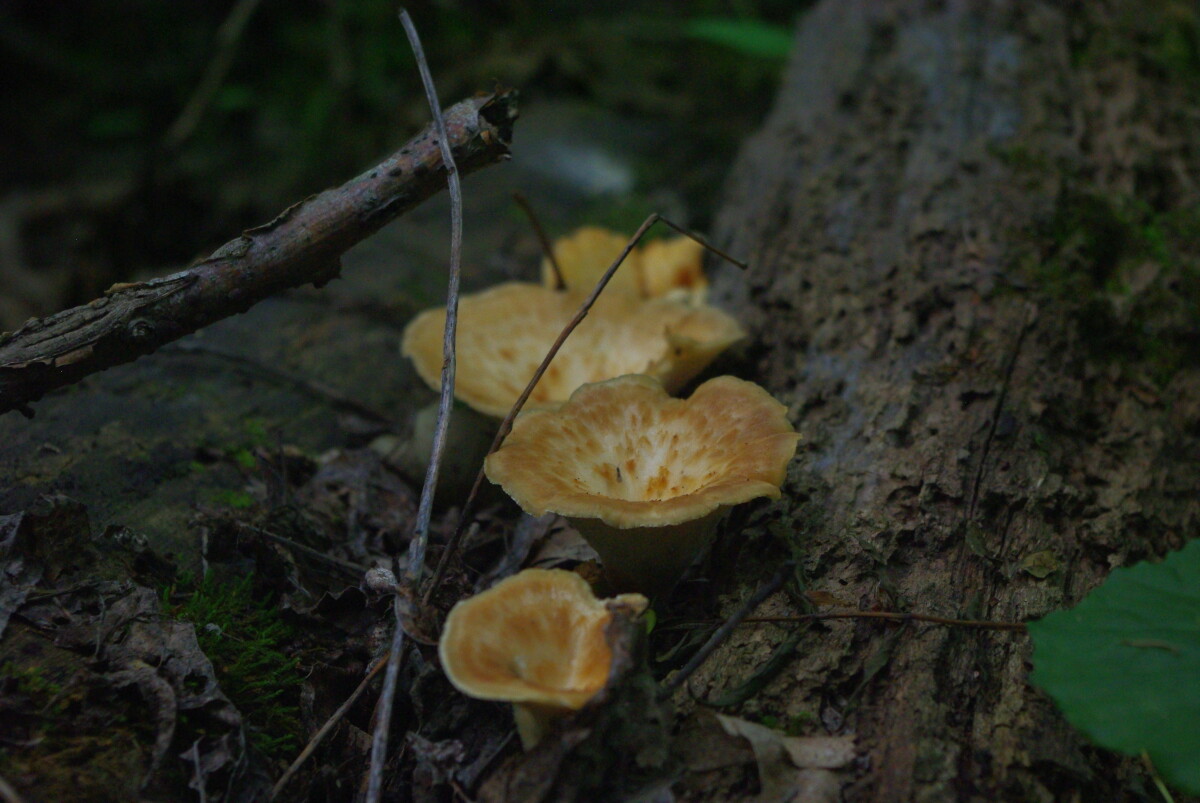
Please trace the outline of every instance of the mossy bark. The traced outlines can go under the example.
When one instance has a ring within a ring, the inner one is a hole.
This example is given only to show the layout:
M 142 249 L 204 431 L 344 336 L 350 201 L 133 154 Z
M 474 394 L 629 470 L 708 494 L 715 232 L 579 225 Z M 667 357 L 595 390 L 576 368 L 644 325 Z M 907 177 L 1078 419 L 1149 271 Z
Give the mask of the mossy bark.
M 1132 199 L 1143 211 L 1130 225 L 1135 244 L 1146 226 L 1195 205 L 1198 157 L 1187 138 L 1195 56 L 1174 58 L 1173 40 L 1196 41 L 1195 11 L 1180 4 L 997 2 L 910 3 L 879 0 L 826 0 L 803 19 L 777 107 L 734 164 L 717 241 L 751 263 L 749 274 L 723 273 L 715 289 L 752 329 L 756 377 L 788 405 L 804 439 L 789 481 L 779 532 L 800 557 L 810 590 L 850 606 L 1009 621 L 1033 619 L 1076 602 L 1116 567 L 1177 549 L 1198 531 L 1200 474 L 1200 376 L 1187 338 L 1195 338 L 1196 231 L 1156 247 L 1079 250 L 1054 226 L 1066 202 L 1084 192 L 1116 208 Z M 860 622 L 807 630 L 789 667 L 742 709 L 742 713 L 815 720 L 831 731 L 854 734 L 866 759 L 844 793 L 847 800 L 1123 800 L 1145 795 L 1149 781 L 1137 764 L 1091 747 L 1028 682 L 1032 646 L 1023 634 Z M 693 680 L 693 693 L 714 697 L 753 671 L 787 633 L 741 631 Z M 1130 352 L 1098 347 L 1085 312 L 1092 305 L 1172 352 L 1165 370 L 1143 346 Z M 1083 276 L 1072 293 L 1054 293 L 1036 269 L 1051 265 Z M 1146 273 L 1158 299 L 1148 319 L 1131 319 Z M 762 613 L 799 612 L 780 594 Z M 1084 217 L 1068 228 L 1093 235 L 1102 223 Z

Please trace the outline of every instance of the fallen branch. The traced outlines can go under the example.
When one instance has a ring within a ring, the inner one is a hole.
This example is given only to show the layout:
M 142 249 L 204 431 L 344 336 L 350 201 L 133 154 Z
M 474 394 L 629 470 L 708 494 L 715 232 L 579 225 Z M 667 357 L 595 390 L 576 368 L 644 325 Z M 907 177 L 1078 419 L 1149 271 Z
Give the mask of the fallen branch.
M 17 332 L 0 334 L 0 413 L 16 410 L 32 416 L 29 404 L 53 389 L 69 385 L 93 373 L 131 361 L 200 328 L 243 311 L 279 291 L 307 283 L 321 286 L 339 275 L 341 255 L 352 246 L 447 185 L 436 131 L 431 126 L 386 160 L 347 183 L 293 205 L 268 224 L 247 231 L 192 268 L 157 280 L 112 286 L 104 296 L 85 305 L 30 321 Z M 464 174 L 506 157 L 516 110 L 516 92 L 507 90 L 457 103 L 444 114 L 457 169 Z

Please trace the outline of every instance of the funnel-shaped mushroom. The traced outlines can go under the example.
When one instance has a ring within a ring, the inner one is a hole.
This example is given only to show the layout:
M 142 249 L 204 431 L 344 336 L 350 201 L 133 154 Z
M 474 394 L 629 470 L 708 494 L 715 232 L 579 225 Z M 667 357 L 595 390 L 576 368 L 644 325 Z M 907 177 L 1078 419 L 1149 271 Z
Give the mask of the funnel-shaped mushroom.
M 442 666 L 453 686 L 473 698 L 513 702 L 518 733 L 527 751 L 542 737 L 552 720 L 581 708 L 606 685 L 613 656 L 604 632 L 612 617 L 609 604 L 626 605 L 636 613 L 646 608 L 647 600 L 639 594 L 625 594 L 611 600 L 597 600 L 587 582 L 576 574 L 561 570 L 527 569 L 454 606 L 446 620 L 438 648 Z
M 691 306 L 666 300 L 640 300 L 623 293 L 602 295 L 556 356 L 528 400 L 531 407 L 565 401 L 578 386 L 630 373 L 644 373 L 659 379 L 671 392 L 678 389 L 745 334 L 736 321 L 718 309 L 706 306 Z M 527 283 L 506 283 L 460 299 L 457 351 L 458 367 L 455 396 L 478 411 L 496 417 L 504 417 L 565 325 L 573 318 L 587 294 L 580 292 L 563 292 Z M 440 387 L 445 308 L 423 311 L 405 329 L 401 352 L 412 359 L 419 375 L 433 388 Z
M 703 383 L 688 400 L 672 399 L 653 378 L 634 375 L 581 387 L 558 409 L 530 411 L 519 416 L 503 446 L 486 460 L 486 476 L 503 487 L 527 513 L 537 516 L 551 511 L 567 517 L 598 552 L 610 579 L 619 588 L 651 593 L 667 591 L 710 540 L 725 509 L 758 497 L 777 498 L 799 438 L 786 418 L 786 408 L 755 384 L 725 375 Z
M 695 304 L 703 303 L 708 283 L 702 271 L 703 246 L 688 237 L 681 236 L 650 241 L 632 250 L 609 284 L 608 291 L 624 292 L 648 298 L 668 298 Z M 554 253 L 568 290 L 590 291 L 626 245 L 628 238 L 603 228 L 584 227 L 554 242 Z M 548 258 L 542 265 L 543 285 L 554 286 L 556 279 Z

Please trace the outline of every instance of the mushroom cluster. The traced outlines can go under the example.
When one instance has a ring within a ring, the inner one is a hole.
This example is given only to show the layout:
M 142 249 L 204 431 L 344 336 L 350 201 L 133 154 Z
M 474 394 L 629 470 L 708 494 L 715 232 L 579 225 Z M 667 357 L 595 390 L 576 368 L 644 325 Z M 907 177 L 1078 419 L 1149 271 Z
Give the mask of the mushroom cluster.
M 605 600 L 597 599 L 586 581 L 576 574 L 561 570 L 527 569 L 454 606 L 447 618 L 439 642 L 440 663 L 452 684 L 466 695 L 480 699 L 512 702 L 519 736 L 525 749 L 531 749 L 555 720 L 580 708 L 605 687 L 613 660 L 605 631 L 618 605 L 634 616 L 647 608 L 647 599 L 639 594 L 627 594 Z
M 599 554 L 610 584 L 628 594 L 598 601 L 586 581 L 570 571 L 529 569 L 453 607 L 438 645 L 442 666 L 454 686 L 473 698 L 511 701 L 522 744 L 531 749 L 555 719 L 579 709 L 606 686 L 613 660 L 605 633 L 616 605 L 636 613 L 648 606 L 644 594 L 665 595 L 709 543 L 728 508 L 760 497 L 777 498 L 799 438 L 787 420 L 786 408 L 755 384 L 725 375 L 701 384 L 687 400 L 670 397 L 745 333 L 733 318 L 702 303 L 706 284 L 700 265 L 701 246 L 685 238 L 656 241 L 635 250 L 548 367 L 501 447 L 485 461 L 486 474 L 532 516 L 553 512 L 567 517 Z M 547 286 L 511 282 L 459 300 L 457 398 L 481 413 L 500 418 L 507 413 L 593 285 L 626 245 L 624 237 L 589 227 L 557 242 L 554 250 L 567 288 L 557 291 L 548 261 L 542 272 Z M 439 387 L 444 308 L 419 314 L 405 330 L 402 349 L 428 384 Z

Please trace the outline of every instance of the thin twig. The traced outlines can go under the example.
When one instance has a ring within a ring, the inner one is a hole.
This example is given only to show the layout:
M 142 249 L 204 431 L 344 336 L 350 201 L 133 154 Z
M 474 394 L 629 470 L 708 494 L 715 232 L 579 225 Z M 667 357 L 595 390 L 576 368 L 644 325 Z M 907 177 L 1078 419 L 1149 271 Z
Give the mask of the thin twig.
M 273 787 L 270 799 L 274 800 L 325 738 L 345 715 L 366 690 L 371 682 L 387 665 L 386 661 L 380 660 L 367 674 L 345 702 L 333 713 L 313 736 L 301 752 Z
M 1166 803 L 1175 803 L 1173 796 L 1158 773 L 1147 751 L 1143 751 L 1140 756 L 1147 771 L 1150 775 L 1154 784 Z
M 713 633 L 705 643 L 679 671 L 663 684 L 663 694 L 667 696 L 685 682 L 722 643 L 727 640 L 737 626 L 760 604 L 769 596 L 781 587 L 794 570 L 795 564 L 788 560 L 772 578 L 765 583 L 735 611 L 717 631 Z
M 0 776 L 0 798 L 6 803 L 24 803 L 24 799 L 9 782 Z
M 788 616 L 746 617 L 741 624 L 784 624 L 828 620 L 855 619 L 874 619 L 901 622 L 919 622 L 958 627 L 1024 632 L 1027 628 L 1025 623 L 982 620 L 967 620 L 904 612 L 866 611 L 855 611 L 851 612 L 826 612 Z M 709 627 L 719 623 L 715 621 L 708 622 L 683 622 L 664 625 L 661 629 L 667 630 L 697 627 Z
M 377 715 L 373 724 L 371 755 L 366 796 L 366 803 L 378 803 L 382 793 L 383 769 L 386 762 L 386 755 L 391 716 L 400 667 L 408 642 L 405 637 L 406 633 L 401 625 L 402 613 L 400 594 L 396 594 L 393 598 L 394 629 L 387 660 L 383 662 L 386 666 L 383 687 L 376 705 Z
M 639 227 L 619 255 L 601 277 L 592 291 L 582 303 L 577 313 L 563 329 L 523 391 L 501 424 L 488 452 L 489 456 L 497 451 L 511 429 L 513 421 L 567 338 L 584 319 L 599 296 L 628 255 L 655 222 L 661 221 L 744 270 L 748 267 L 745 263 L 708 244 L 704 239 L 663 218 L 658 213 L 652 213 Z M 454 530 L 441 556 L 431 581 L 427 587 L 422 598 L 423 603 L 428 603 L 446 570 L 450 557 L 455 551 L 474 510 L 474 506 L 485 476 L 484 467 L 480 466 Z
M 555 277 L 555 290 L 563 290 L 566 285 L 561 268 L 548 237 L 541 223 L 532 206 L 524 194 L 519 192 L 514 192 L 512 196 L 514 200 L 527 216 L 535 233 L 539 240 L 544 256 L 550 264 Z
M 328 564 L 339 569 L 359 581 L 367 571 L 367 567 L 335 557 L 259 527 L 239 522 L 239 527 L 271 540 L 286 548 L 306 555 L 314 559 Z
M 439 406 L 429 464 L 419 504 L 417 519 L 406 572 L 408 581 L 414 585 L 420 581 L 423 569 L 433 502 L 441 460 L 444 449 L 453 399 L 456 363 L 455 347 L 461 266 L 462 234 L 462 198 L 460 181 L 449 143 L 449 139 L 433 82 L 417 32 L 407 11 L 401 9 L 400 18 L 414 53 L 438 134 L 451 200 L 451 242 L 449 272 L 447 314 L 444 330 L 443 357 Z
M 239 0 L 216 33 L 216 53 L 208 65 L 201 80 L 178 117 L 170 127 L 164 141 L 165 146 L 171 150 L 176 149 L 190 137 L 219 89 L 233 64 L 241 38 L 250 20 L 260 4 L 262 0 Z
M 462 232 L 462 200 L 461 187 L 440 105 L 418 33 L 407 11 L 401 8 L 400 20 L 414 54 L 438 135 L 451 201 L 451 240 L 447 308 L 443 345 L 443 362 L 439 405 L 430 459 L 419 503 L 416 524 L 410 546 L 405 578 L 409 587 L 416 592 L 423 574 L 433 502 L 452 408 L 456 364 L 455 345 L 461 266 Z M 377 803 L 381 797 L 391 715 L 403 649 L 405 644 L 401 601 L 398 595 L 394 600 L 395 625 L 383 687 L 377 707 L 378 714 L 374 727 L 365 803 Z

